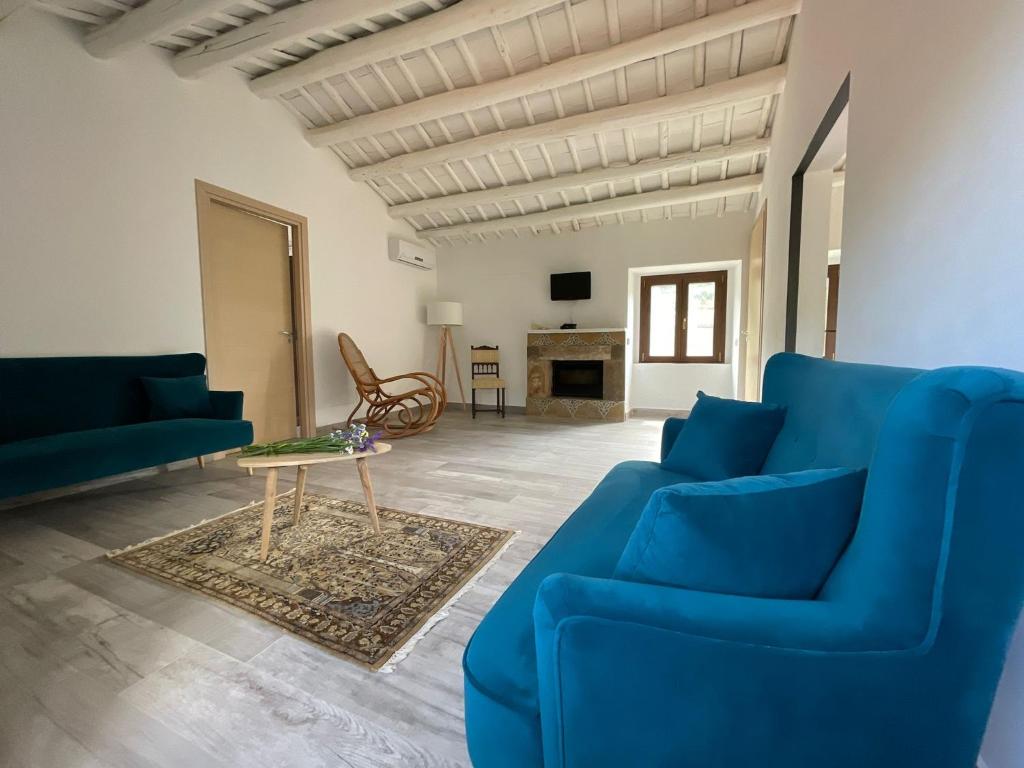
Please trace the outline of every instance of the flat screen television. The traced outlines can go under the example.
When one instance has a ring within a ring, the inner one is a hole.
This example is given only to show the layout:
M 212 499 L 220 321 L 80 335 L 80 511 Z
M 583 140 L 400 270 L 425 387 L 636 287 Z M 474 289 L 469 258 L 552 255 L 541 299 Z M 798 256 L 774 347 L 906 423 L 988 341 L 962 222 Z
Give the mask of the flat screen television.
M 550 274 L 551 301 L 564 301 L 587 300 L 591 299 L 591 272 L 575 272 L 571 273 Z

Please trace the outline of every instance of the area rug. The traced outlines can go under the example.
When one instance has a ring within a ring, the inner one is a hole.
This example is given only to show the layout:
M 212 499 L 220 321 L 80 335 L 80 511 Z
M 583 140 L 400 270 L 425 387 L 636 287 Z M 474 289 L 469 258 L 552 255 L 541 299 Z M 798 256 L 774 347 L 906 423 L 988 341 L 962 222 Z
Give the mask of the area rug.
M 373 534 L 364 504 L 311 493 L 304 494 L 300 523 L 292 525 L 293 491 L 277 498 L 269 560 L 259 563 L 262 501 L 172 534 L 107 554 L 113 562 L 171 583 L 195 590 L 255 614 L 369 669 L 388 671 L 435 621 L 446 615 L 446 608 L 509 543 L 514 531 L 378 507 L 382 534 Z

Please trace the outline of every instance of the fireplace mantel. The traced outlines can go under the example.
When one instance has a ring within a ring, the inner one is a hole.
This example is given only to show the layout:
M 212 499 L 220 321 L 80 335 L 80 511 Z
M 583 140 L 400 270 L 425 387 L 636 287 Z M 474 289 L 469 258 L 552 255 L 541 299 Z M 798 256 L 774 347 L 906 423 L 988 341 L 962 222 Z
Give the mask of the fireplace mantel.
M 527 390 L 526 407 L 528 415 L 589 420 L 624 421 L 625 415 L 626 330 L 621 328 L 581 329 L 533 330 L 527 333 Z M 554 361 L 601 361 L 603 368 L 603 390 L 601 398 L 557 397 L 552 394 L 552 365 Z
M 586 328 L 584 329 L 539 329 L 529 330 L 527 334 L 563 334 L 586 333 L 625 333 L 625 328 Z

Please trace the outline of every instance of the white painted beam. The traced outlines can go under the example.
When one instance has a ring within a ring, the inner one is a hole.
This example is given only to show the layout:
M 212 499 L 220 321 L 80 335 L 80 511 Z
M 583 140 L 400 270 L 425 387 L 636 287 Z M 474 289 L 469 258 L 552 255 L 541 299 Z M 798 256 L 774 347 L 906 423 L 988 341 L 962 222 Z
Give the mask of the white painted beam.
M 734 195 L 748 194 L 760 190 L 762 179 L 761 173 L 725 180 L 615 197 L 595 202 L 568 206 L 524 215 L 421 230 L 417 232 L 418 237 L 429 240 L 440 237 L 472 236 L 525 227 L 547 226 L 586 218 L 695 202 Z
M 30 4 L 30 0 L 0 0 L 0 22 L 24 6 Z
M 85 49 L 95 57 L 106 59 L 123 54 L 131 50 L 156 41 L 181 29 L 190 23 L 202 19 L 231 5 L 227 0 L 149 0 L 144 4 L 130 11 L 87 35 L 85 42 Z
M 657 98 L 483 135 L 462 141 L 396 156 L 380 162 L 350 169 L 349 174 L 352 179 L 363 181 L 409 172 L 431 164 L 471 158 L 492 152 L 507 151 L 555 140 L 589 137 L 595 133 L 628 128 L 692 115 L 781 92 L 785 82 L 785 64 L 676 95 Z M 316 147 L 330 142 L 320 141 L 313 132 L 307 136 Z
M 264 98 L 274 97 L 303 85 L 356 69 L 365 65 L 393 58 L 490 27 L 518 19 L 557 3 L 559 0 L 462 0 L 459 3 L 426 16 L 320 52 L 305 60 L 252 80 L 250 86 L 253 92 Z
M 106 21 L 103 17 L 96 14 L 61 5 L 56 2 L 49 2 L 46 0 L 32 0 L 34 1 L 26 4 L 45 12 L 65 18 L 84 23 L 89 24 L 95 27 L 101 25 Z M 4 16 L 0 16 L 0 21 L 3 21 Z
M 391 13 L 409 5 L 411 0 L 311 0 L 259 18 L 250 23 L 219 35 L 178 53 L 173 60 L 174 70 L 182 77 L 196 77 L 218 67 L 229 66 L 268 49 L 286 46 L 322 30 L 340 27 L 375 16 Z
M 756 139 L 725 146 L 716 146 L 698 151 L 642 161 L 631 165 L 619 164 L 532 182 L 437 197 L 391 206 L 387 213 L 393 218 L 402 218 L 472 207 L 478 205 L 495 205 L 542 194 L 589 187 L 594 185 L 689 169 L 701 165 L 725 162 L 768 152 L 770 147 L 770 139 Z
M 444 117 L 487 107 L 505 101 L 547 91 L 622 68 L 634 63 L 687 48 L 754 27 L 789 17 L 799 12 L 801 0 L 755 0 L 749 3 L 601 50 L 569 57 L 558 62 L 506 78 L 441 93 L 401 105 L 359 116 L 314 130 L 319 142 L 336 143 L 351 141 Z

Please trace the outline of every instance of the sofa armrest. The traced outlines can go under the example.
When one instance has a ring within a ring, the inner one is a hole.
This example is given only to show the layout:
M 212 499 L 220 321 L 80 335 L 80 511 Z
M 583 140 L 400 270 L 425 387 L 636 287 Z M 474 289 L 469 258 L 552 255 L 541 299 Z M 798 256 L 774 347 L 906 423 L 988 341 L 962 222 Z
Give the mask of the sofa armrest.
M 210 400 L 214 413 L 214 418 L 225 420 L 241 420 L 243 409 L 243 391 L 210 391 Z
M 904 648 L 866 629 L 861 619 L 835 603 L 747 598 L 560 574 L 545 579 L 538 593 L 534 614 L 545 767 L 615 765 L 756 765 L 762 768 L 791 768 L 796 765 L 860 766 L 893 764 L 883 750 L 892 747 L 892 727 L 914 709 L 915 679 L 926 656 L 922 647 Z
M 662 432 L 661 449 L 661 461 L 665 460 L 686 422 L 686 418 L 670 417 L 664 423 Z

